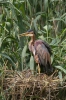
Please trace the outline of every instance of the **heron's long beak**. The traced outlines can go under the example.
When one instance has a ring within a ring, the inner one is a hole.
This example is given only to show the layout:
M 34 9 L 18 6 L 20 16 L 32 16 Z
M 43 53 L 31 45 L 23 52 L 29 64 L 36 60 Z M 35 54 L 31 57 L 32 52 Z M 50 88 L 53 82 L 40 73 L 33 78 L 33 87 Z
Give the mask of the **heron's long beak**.
M 28 32 L 24 33 L 23 33 L 19 35 L 20 37 L 23 36 L 27 36 L 28 34 Z
M 19 35 L 20 37 L 23 36 L 30 36 L 30 37 L 34 35 L 28 32 L 24 32 L 26 33 L 23 33 Z

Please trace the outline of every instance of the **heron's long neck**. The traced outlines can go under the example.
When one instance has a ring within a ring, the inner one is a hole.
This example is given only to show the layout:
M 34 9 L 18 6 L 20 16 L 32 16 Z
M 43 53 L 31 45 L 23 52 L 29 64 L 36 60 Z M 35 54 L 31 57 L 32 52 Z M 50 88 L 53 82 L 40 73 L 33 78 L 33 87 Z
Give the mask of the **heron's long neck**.
M 34 46 L 35 38 L 34 34 L 31 38 L 30 42 L 29 43 L 29 50 L 32 51 L 32 47 Z
M 33 35 L 31 38 L 31 42 L 30 40 L 31 44 L 34 44 L 35 40 L 35 36 Z
M 35 36 L 32 36 L 30 41 L 29 44 L 29 49 L 35 56 L 35 48 L 34 48 Z

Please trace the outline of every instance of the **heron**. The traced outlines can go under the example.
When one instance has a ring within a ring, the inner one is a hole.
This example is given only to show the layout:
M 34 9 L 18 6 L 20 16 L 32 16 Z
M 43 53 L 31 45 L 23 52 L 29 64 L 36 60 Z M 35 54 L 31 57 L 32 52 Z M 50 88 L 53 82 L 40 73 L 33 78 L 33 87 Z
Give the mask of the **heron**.
M 40 73 L 44 73 L 48 75 L 49 75 L 53 72 L 53 68 L 51 62 L 51 58 L 52 52 L 50 47 L 48 43 L 45 41 L 38 39 L 36 41 L 35 34 L 34 30 L 31 29 L 26 32 L 19 35 L 21 36 L 19 37 L 23 36 L 27 36 L 31 37 L 31 40 L 30 40 L 28 45 L 29 47 L 30 52 L 32 52 L 34 59 L 37 64 L 37 68 L 39 75 Z

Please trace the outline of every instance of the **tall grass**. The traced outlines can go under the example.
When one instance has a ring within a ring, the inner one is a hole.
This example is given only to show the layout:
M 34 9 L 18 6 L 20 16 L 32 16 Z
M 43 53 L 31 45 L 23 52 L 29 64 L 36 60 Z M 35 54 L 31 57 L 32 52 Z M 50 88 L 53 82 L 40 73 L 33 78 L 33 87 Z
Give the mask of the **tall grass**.
M 24 37 L 23 38 L 19 38 L 19 34 L 26 31 L 31 28 L 35 29 L 36 33 L 36 37 L 47 41 L 51 47 L 52 49 L 53 54 L 52 57 L 51 56 L 53 66 L 57 68 L 61 71 L 65 73 L 66 73 L 66 34 L 65 36 L 66 30 L 66 1 L 64 0 L 44 0 L 24 0 L 5 0 L 7 1 L 2 0 L 1 2 L 0 0 L 0 68 L 3 68 L 5 63 L 7 62 L 6 69 L 10 69 L 21 70 L 28 69 L 26 68 L 34 69 L 34 60 L 32 54 L 29 52 L 27 44 L 28 44 L 29 39 Z M 34 19 L 32 25 L 31 24 L 32 18 Z M 31 64 L 33 64 L 32 66 L 31 68 Z

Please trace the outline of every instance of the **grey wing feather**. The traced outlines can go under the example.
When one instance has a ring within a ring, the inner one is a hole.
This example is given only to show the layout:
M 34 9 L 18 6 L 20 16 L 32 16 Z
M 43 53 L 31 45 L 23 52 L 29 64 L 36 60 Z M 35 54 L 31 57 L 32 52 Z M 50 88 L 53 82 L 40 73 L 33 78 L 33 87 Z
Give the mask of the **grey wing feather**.
M 44 45 L 45 44 L 39 44 L 36 49 L 36 53 L 38 54 L 39 59 L 39 63 L 45 66 L 46 66 L 48 61 L 50 63 L 51 62 L 50 57 L 50 55 L 47 49 Z
M 50 54 L 51 56 L 52 54 L 52 52 L 50 47 L 47 42 L 43 41 L 42 43 L 46 46 Z
M 48 43 L 42 40 L 36 40 L 39 42 L 43 44 L 47 49 L 50 54 L 51 56 L 52 54 L 52 52 L 50 47 Z

